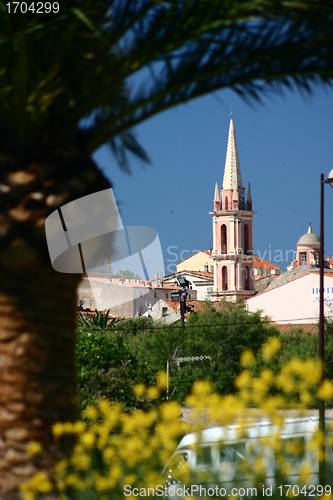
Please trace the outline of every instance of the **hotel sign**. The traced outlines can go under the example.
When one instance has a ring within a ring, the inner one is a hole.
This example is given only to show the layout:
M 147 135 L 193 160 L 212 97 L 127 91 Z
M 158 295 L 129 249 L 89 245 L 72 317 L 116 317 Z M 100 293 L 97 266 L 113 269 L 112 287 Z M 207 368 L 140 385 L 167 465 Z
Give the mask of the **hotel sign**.
M 333 287 L 326 287 L 323 289 L 324 293 L 324 302 L 331 303 L 329 302 L 333 302 Z M 312 287 L 312 295 L 315 295 L 315 298 L 313 299 L 313 303 L 318 303 L 320 299 L 319 300 L 319 295 L 320 289 L 315 287 Z

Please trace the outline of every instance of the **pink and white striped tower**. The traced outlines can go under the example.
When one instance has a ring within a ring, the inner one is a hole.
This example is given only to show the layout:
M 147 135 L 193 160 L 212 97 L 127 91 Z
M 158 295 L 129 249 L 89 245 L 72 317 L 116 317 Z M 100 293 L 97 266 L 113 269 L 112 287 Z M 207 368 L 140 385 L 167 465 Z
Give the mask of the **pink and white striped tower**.
M 209 213 L 213 216 L 213 249 L 212 256 L 214 263 L 214 282 L 213 299 L 220 300 L 235 301 L 239 299 L 244 299 L 254 295 L 254 260 L 253 237 L 253 216 L 256 212 L 252 210 L 252 196 L 249 182 L 246 196 L 242 181 L 233 119 L 231 114 L 222 188 L 220 192 L 216 182 L 214 200 L 214 211 Z

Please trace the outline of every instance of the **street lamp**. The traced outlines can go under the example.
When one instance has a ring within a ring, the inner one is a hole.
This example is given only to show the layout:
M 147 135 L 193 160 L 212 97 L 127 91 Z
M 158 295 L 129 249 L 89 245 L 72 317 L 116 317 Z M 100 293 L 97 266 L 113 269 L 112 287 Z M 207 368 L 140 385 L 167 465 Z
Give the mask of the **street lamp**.
M 319 311 L 319 356 L 322 366 L 320 385 L 323 383 L 325 374 L 325 357 L 324 334 L 324 184 L 327 183 L 333 188 L 333 168 L 329 174 L 328 179 L 324 180 L 324 174 L 321 174 L 321 186 L 320 209 L 320 282 L 319 286 L 320 290 Z M 324 437 L 325 435 L 325 401 L 319 398 L 319 427 Z M 326 460 L 324 460 L 319 462 L 319 484 L 324 485 L 326 480 Z M 325 444 L 323 444 L 323 450 L 325 454 Z

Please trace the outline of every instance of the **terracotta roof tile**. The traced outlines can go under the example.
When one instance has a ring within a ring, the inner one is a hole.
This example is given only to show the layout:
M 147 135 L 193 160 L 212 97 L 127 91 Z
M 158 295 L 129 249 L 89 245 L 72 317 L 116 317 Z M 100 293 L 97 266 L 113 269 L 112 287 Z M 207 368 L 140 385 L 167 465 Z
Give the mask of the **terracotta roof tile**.
M 277 323 L 273 321 L 270 321 L 269 324 L 276 327 L 281 333 L 290 333 L 297 329 L 301 328 L 304 332 L 316 334 L 318 333 L 318 327 L 317 323 L 295 323 L 283 324 Z
M 123 279 L 121 286 L 137 287 L 141 288 L 143 283 L 145 284 L 145 288 L 148 288 L 164 290 L 174 290 L 181 289 L 180 287 L 176 287 L 170 284 L 158 286 L 157 287 L 153 280 L 140 280 L 140 282 L 135 282 L 131 278 L 127 283 L 126 279 Z M 108 277 L 91 277 L 91 278 L 84 276 L 83 279 L 108 283 Z M 112 278 L 111 284 L 120 285 L 120 278 Z
M 263 268 L 278 269 L 282 270 L 281 269 L 280 267 L 265 260 L 257 256 L 255 256 L 254 259 L 254 267 L 257 268 Z

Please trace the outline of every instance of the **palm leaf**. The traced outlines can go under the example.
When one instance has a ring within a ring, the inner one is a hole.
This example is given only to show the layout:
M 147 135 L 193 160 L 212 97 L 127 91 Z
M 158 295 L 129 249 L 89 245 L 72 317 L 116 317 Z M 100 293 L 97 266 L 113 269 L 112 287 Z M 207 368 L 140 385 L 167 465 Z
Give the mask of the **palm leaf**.
M 62 124 L 57 130 L 58 137 L 47 135 L 48 147 L 55 141 L 84 143 L 87 152 L 93 152 L 103 144 L 109 143 L 121 167 L 129 170 L 128 152 L 148 162 L 148 156 L 129 130 L 135 125 L 164 110 L 218 89 L 231 88 L 246 100 L 260 100 L 263 93 L 282 92 L 284 88 L 297 88 L 309 93 L 314 83 L 331 84 L 333 73 L 332 3 L 327 0 L 279 1 L 259 0 L 232 2 L 228 0 L 111 0 L 107 1 L 68 0 L 58 14 L 8 14 L 5 2 L 0 0 L 0 11 L 4 14 L 0 20 L 0 128 L 15 131 L 20 151 L 32 146 L 34 137 L 49 124 Z M 13 152 L 19 149 L 13 140 L 10 144 Z

